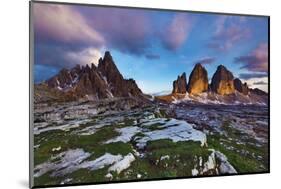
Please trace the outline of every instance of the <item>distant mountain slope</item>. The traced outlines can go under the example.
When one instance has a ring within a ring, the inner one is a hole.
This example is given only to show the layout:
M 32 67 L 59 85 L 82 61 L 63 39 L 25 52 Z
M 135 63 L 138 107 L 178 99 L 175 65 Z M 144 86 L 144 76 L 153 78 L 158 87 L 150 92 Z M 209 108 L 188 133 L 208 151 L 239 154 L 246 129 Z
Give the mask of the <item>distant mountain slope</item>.
M 136 83 L 133 79 L 124 79 L 122 75 L 119 71 L 114 62 L 112 57 L 108 51 L 106 51 L 104 57 L 99 59 L 99 63 L 97 67 L 94 64 L 83 66 L 78 65 L 71 69 L 63 69 L 56 75 L 52 77 L 46 81 L 35 85 L 35 94 L 34 94 L 36 102 L 47 101 L 71 101 L 83 98 L 90 100 L 94 100 L 118 97 L 128 97 L 145 98 L 145 96 L 142 92 L 138 87 Z

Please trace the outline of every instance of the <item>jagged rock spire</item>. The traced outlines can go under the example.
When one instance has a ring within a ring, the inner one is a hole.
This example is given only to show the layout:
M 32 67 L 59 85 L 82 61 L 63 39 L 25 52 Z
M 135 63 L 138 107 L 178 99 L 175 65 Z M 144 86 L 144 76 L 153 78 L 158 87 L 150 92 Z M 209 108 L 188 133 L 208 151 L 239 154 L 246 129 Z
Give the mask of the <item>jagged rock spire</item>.
M 211 85 L 211 89 L 212 91 L 221 95 L 225 95 L 234 93 L 235 91 L 234 84 L 234 80 L 233 82 L 234 77 L 232 73 L 224 66 L 223 65 L 219 65 L 217 68 L 217 69 L 212 78 Z
M 173 83 L 173 93 L 179 93 L 183 94 L 187 92 L 186 74 L 185 72 L 180 76 L 178 76 L 177 81 L 176 79 Z
M 208 76 L 207 71 L 200 63 L 196 64 L 191 73 L 189 77 L 189 81 L 187 87 L 187 89 L 188 93 L 193 94 L 197 94 L 208 91 Z

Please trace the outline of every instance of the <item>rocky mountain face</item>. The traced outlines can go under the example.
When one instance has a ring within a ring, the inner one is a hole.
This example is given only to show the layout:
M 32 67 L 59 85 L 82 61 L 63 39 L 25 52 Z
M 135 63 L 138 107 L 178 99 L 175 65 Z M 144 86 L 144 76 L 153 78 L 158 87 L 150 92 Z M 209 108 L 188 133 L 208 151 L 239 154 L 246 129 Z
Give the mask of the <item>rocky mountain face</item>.
M 267 96 L 269 94 L 257 88 L 253 88 L 255 89 L 249 89 L 250 93 L 257 95 L 263 96 Z
M 173 82 L 173 89 L 172 94 L 184 94 L 188 93 L 194 95 L 206 92 L 212 92 L 216 94 L 223 95 L 227 95 L 234 94 L 236 91 L 244 95 L 248 95 L 250 93 L 258 95 L 267 95 L 267 93 L 261 90 L 256 88 L 254 89 L 250 89 L 247 84 L 242 82 L 239 78 L 234 78 L 233 74 L 223 65 L 218 66 L 216 71 L 213 76 L 210 85 L 208 82 L 208 74 L 206 69 L 200 64 L 196 64 L 191 73 L 189 77 L 188 85 L 186 79 L 186 73 L 184 73 L 180 76 Z
M 249 91 L 249 89 L 246 82 L 243 84 L 242 85 L 242 81 L 238 78 L 237 78 L 235 79 L 234 80 L 234 86 L 235 90 L 236 90 L 241 93 L 245 95 L 248 95 Z
M 103 99 L 117 97 L 138 97 L 142 98 L 144 96 L 142 92 L 138 87 L 136 83 L 133 79 L 124 79 L 122 75 L 119 71 L 114 62 L 110 52 L 106 51 L 104 57 L 99 59 L 99 63 L 97 67 L 94 64 L 83 66 L 78 65 L 71 69 L 63 69 L 56 75 L 45 82 L 35 86 L 35 97 L 41 98 L 40 97 L 44 98 L 48 97 L 51 99 L 61 99 L 66 101 L 79 99 L 82 98 L 86 98 L 95 100 L 99 99 Z
M 173 93 L 181 93 L 183 94 L 187 92 L 187 85 L 186 78 L 186 74 L 185 72 L 180 76 L 178 76 L 177 81 L 176 79 L 173 83 Z
M 200 64 L 196 64 L 189 77 L 189 81 L 187 87 L 187 89 L 188 93 L 193 94 L 197 94 L 208 91 L 209 84 L 208 83 L 208 75 L 206 69 Z
M 212 78 L 211 85 L 211 90 L 216 93 L 222 95 L 232 94 L 235 92 L 234 83 L 234 77 L 232 73 L 225 67 L 223 65 L 219 65 L 217 69 Z
M 177 103 L 188 100 L 188 101 L 211 104 L 259 104 L 263 105 L 268 103 L 268 97 L 267 93 L 261 90 L 256 88 L 252 89 L 248 87 L 247 83 L 243 83 L 239 78 L 234 78 L 233 74 L 223 65 L 218 66 L 216 71 L 213 76 L 210 85 L 208 82 L 208 74 L 206 69 L 200 64 L 196 64 L 191 73 L 189 77 L 188 85 L 186 82 L 186 77 L 185 72 L 180 76 L 173 82 L 173 90 L 172 94 L 166 95 L 160 95 L 155 98 L 161 102 L 173 102 Z

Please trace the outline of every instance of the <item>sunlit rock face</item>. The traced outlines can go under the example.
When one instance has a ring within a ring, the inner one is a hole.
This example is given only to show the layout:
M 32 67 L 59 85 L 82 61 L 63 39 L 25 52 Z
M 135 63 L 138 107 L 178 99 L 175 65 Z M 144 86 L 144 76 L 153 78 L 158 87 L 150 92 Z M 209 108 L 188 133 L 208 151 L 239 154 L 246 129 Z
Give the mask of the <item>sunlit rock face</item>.
M 173 93 L 178 93 L 185 94 L 187 91 L 187 87 L 186 76 L 185 72 L 180 76 L 178 76 L 177 81 L 176 79 L 173 83 Z
M 245 95 L 248 95 L 249 91 L 249 89 L 247 83 L 245 83 L 243 84 L 240 79 L 236 78 L 234 81 L 234 86 L 237 91 Z
M 193 70 L 190 75 L 189 80 L 187 87 L 187 89 L 188 93 L 193 94 L 197 94 L 208 91 L 208 77 L 206 69 L 200 64 L 196 64 Z
M 221 95 L 225 95 L 232 94 L 235 92 L 234 82 L 233 78 L 234 79 L 233 75 L 227 68 L 222 65 L 219 65 L 215 73 L 212 78 L 211 85 L 211 89 L 212 91 Z

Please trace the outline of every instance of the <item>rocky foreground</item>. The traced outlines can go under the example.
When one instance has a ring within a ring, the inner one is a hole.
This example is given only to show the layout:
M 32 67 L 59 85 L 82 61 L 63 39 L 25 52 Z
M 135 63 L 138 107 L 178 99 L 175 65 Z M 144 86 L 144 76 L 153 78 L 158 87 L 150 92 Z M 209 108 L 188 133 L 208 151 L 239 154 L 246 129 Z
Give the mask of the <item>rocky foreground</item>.
M 35 162 L 34 171 L 35 185 L 45 185 L 100 182 L 109 181 L 164 178 L 209 175 L 218 175 L 268 171 L 268 151 L 267 147 L 268 119 L 267 109 L 254 106 L 243 107 L 235 106 L 215 106 L 211 105 L 197 106 L 180 104 L 164 105 L 159 106 L 151 105 L 140 107 L 136 106 L 121 110 L 112 109 L 114 103 L 122 103 L 121 99 L 103 102 L 103 105 L 92 102 L 59 103 L 50 107 L 46 104 L 36 104 L 35 109 L 34 144 L 34 152 Z M 122 106 L 126 105 L 128 101 L 124 99 Z

